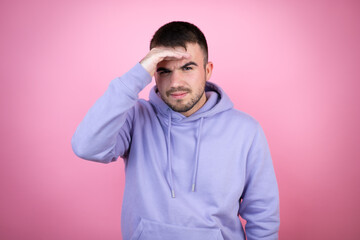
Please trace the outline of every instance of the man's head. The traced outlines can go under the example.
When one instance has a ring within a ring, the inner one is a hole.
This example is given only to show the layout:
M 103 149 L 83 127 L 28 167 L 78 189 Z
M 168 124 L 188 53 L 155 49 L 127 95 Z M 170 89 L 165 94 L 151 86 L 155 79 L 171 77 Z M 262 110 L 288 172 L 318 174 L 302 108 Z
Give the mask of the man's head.
M 166 24 L 157 30 L 152 39 L 150 43 L 150 50 L 155 47 L 163 46 L 164 47 L 182 47 L 186 50 L 187 49 L 186 45 L 189 43 L 194 43 L 199 45 L 203 52 L 204 56 L 204 67 L 208 61 L 208 48 L 206 39 L 204 35 L 198 27 L 188 22 L 175 21 Z
M 189 57 L 179 59 L 173 58 L 166 58 L 157 64 L 156 71 L 154 75 L 158 92 L 165 103 L 173 110 L 181 113 L 186 116 L 190 116 L 204 105 L 206 101 L 205 88 L 205 83 L 210 77 L 212 72 L 213 64 L 208 61 L 208 52 L 206 40 L 203 34 L 195 25 L 184 22 L 172 22 L 165 25 L 158 30 L 151 41 L 150 48 L 159 51 L 173 51 L 186 53 Z

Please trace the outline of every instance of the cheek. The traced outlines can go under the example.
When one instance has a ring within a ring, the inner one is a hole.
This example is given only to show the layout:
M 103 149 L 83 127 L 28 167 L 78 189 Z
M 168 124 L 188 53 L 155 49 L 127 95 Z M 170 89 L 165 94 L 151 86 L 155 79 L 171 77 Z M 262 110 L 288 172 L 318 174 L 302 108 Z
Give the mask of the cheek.
M 158 87 L 161 85 L 163 81 L 162 80 L 160 77 L 156 76 L 155 78 L 155 82 Z
M 198 85 L 204 81 L 205 79 L 205 73 L 203 72 L 196 72 L 189 74 L 188 78 L 192 85 L 193 84 Z
M 195 81 L 196 79 L 200 79 L 203 74 L 201 73 L 203 72 L 197 71 L 192 71 L 190 72 L 186 72 L 184 75 L 185 79 L 192 80 L 190 81 Z
M 166 85 L 167 81 L 165 79 L 161 78 L 157 78 L 156 80 L 155 78 L 155 82 L 157 87 L 160 92 L 164 92 L 165 91 L 167 87 Z

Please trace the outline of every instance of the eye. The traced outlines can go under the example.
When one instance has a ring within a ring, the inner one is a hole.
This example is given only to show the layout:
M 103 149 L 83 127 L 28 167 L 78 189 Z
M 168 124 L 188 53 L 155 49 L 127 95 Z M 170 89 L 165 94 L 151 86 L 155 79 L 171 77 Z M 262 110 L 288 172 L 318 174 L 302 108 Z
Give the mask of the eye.
M 162 70 L 158 72 L 160 76 L 161 75 L 165 75 L 171 72 L 168 70 Z
M 188 66 L 187 66 L 183 68 L 183 70 L 188 71 L 194 69 L 192 67 Z

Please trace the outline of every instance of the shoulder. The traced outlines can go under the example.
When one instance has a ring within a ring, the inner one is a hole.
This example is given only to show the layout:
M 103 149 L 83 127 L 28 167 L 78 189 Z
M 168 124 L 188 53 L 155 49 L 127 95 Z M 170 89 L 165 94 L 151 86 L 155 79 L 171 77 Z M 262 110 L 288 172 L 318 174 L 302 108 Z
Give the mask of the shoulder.
M 226 119 L 230 122 L 231 122 L 235 123 L 233 124 L 244 125 L 250 128 L 254 129 L 258 128 L 260 124 L 259 123 L 256 119 L 247 113 L 233 108 L 229 110 L 224 112 L 223 114 Z
M 242 111 L 232 108 L 217 114 L 207 119 L 209 126 L 210 126 L 209 131 L 212 131 L 222 135 L 231 136 L 232 139 L 241 142 L 251 142 L 252 140 L 259 130 L 261 128 L 259 122 L 255 118 L 248 114 Z

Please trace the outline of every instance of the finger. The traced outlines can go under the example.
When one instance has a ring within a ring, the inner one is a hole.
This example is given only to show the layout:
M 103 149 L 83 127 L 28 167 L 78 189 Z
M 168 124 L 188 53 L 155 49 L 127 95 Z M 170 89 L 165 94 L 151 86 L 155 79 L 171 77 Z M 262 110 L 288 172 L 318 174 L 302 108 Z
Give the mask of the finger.
M 177 60 L 190 58 L 190 54 L 185 52 L 171 52 L 173 53 L 166 54 L 166 57 L 165 55 L 164 60 Z

